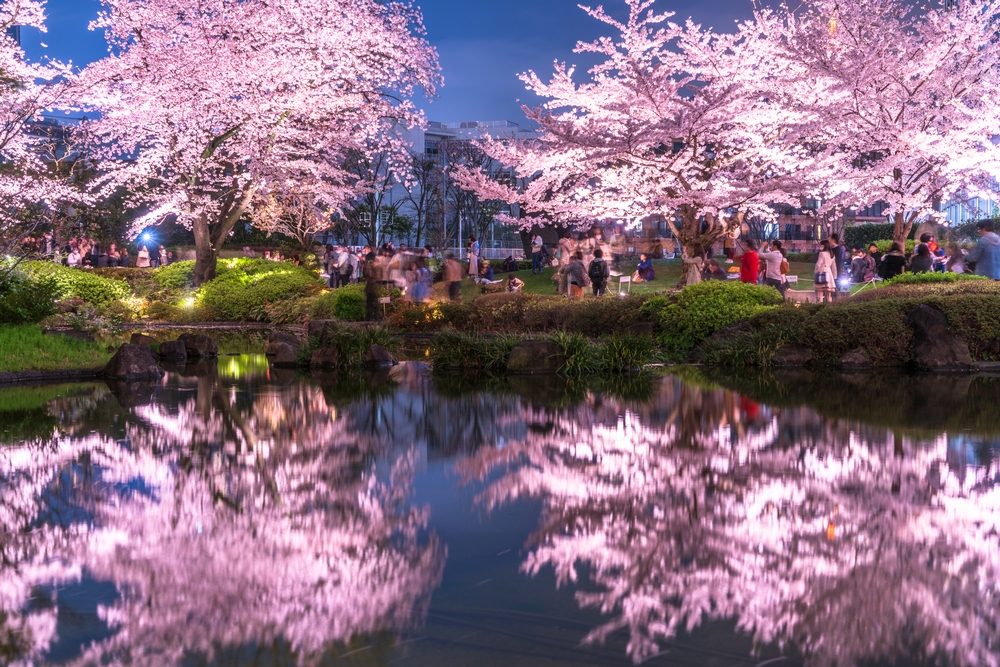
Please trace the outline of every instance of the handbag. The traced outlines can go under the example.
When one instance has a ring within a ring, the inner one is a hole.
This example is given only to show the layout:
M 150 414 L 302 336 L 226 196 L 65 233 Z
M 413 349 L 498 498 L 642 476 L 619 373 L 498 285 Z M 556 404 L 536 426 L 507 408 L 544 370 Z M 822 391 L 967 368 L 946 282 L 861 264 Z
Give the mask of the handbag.
M 814 279 L 814 283 L 817 285 L 824 285 L 828 284 L 827 272 L 820 272 L 815 274 Z
M 789 273 L 790 267 L 788 261 L 784 259 L 782 259 L 779 270 L 782 275 L 785 275 Z

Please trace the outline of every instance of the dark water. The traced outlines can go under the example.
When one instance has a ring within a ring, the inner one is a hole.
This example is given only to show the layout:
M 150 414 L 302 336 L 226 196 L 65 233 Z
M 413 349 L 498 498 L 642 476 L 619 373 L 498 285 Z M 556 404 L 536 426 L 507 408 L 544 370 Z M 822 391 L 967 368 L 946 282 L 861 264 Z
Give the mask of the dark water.
M 685 368 L 669 376 L 575 386 L 538 378 L 482 383 L 433 380 L 421 364 L 407 363 L 383 375 L 357 378 L 274 372 L 262 357 L 248 355 L 169 373 L 160 383 L 21 388 L 0 393 L 0 664 L 277 665 L 627 665 L 638 659 L 653 665 L 996 665 L 999 658 L 1000 511 L 995 456 L 1000 442 L 999 379 L 986 377 L 812 376 L 713 378 Z

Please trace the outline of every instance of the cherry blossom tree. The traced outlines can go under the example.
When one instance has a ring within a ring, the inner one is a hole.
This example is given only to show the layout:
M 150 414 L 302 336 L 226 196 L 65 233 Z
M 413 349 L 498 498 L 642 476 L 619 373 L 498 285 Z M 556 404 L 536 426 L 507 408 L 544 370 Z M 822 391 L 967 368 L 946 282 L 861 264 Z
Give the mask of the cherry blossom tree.
M 20 239 L 47 219 L 44 215 L 25 215 L 38 208 L 56 211 L 67 202 L 76 201 L 78 196 L 71 184 L 72 171 L 56 168 L 55 162 L 66 160 L 67 155 L 61 151 L 51 150 L 51 127 L 40 124 L 42 112 L 67 103 L 67 90 L 73 79 L 72 67 L 58 62 L 29 63 L 19 45 L 5 32 L 12 26 L 26 26 L 45 31 L 44 0 L 6 0 L 0 4 L 0 159 L 4 163 L 0 173 L 0 251 L 6 254 L 17 245 Z
M 279 233 L 294 238 L 304 250 L 308 250 L 315 244 L 314 235 L 327 229 L 331 224 L 330 214 L 316 194 L 307 187 L 294 187 L 290 190 L 282 193 L 273 193 L 267 196 L 263 203 L 257 206 L 252 215 L 253 225 L 270 233 Z
M 998 83 L 1000 2 L 993 0 L 964 0 L 920 6 L 901 0 L 814 0 L 778 10 L 757 9 L 757 27 L 797 79 L 810 82 L 815 91 L 800 96 L 796 103 L 815 117 L 814 140 L 824 147 L 825 160 L 815 166 L 828 206 L 865 206 L 884 201 L 894 224 L 894 240 L 903 242 L 918 219 L 937 216 L 939 204 L 968 191 L 975 193 L 987 190 L 999 163 L 995 135 L 1000 122 L 1000 104 L 995 93 Z
M 494 158 L 514 169 L 517 180 L 534 177 L 522 192 L 471 171 L 463 177 L 469 187 L 477 188 L 483 198 L 516 202 L 536 214 L 519 222 L 524 225 L 553 223 L 583 226 L 602 219 L 636 221 L 651 215 L 663 215 L 686 246 L 700 240 L 704 245 L 740 226 L 747 213 L 773 217 L 769 204 L 782 201 L 796 204 L 807 183 L 809 150 L 802 140 L 807 120 L 790 101 L 799 91 L 786 83 L 781 61 L 772 56 L 770 41 L 759 39 L 752 24 L 740 25 L 734 34 L 716 34 L 689 21 L 682 25 L 669 21 L 671 15 L 652 12 L 653 0 L 627 0 L 629 19 L 620 22 L 601 7 L 584 9 L 593 17 L 615 29 L 619 35 L 577 45 L 576 52 L 595 55 L 601 61 L 589 70 L 587 82 L 577 82 L 575 68 L 559 63 L 549 83 L 531 71 L 521 76 L 529 90 L 548 100 L 542 107 L 526 111 L 539 128 L 539 139 L 520 143 L 484 142 L 485 149 Z
M 82 99 L 100 111 L 100 117 L 87 125 L 95 145 L 103 151 L 106 163 L 113 161 L 103 182 L 104 194 L 121 185 L 136 193 L 133 203 L 149 211 L 135 223 L 136 230 L 157 217 L 173 212 L 194 230 L 197 257 L 194 278 L 198 285 L 214 277 L 216 257 L 236 221 L 277 183 L 288 179 L 324 182 L 330 200 L 344 200 L 354 192 L 354 180 L 341 168 L 346 153 L 397 124 L 409 126 L 423 122 L 410 99 L 418 88 L 432 95 L 439 82 L 435 51 L 425 43 L 420 14 L 408 5 L 367 0 L 290 0 L 284 3 L 261 0 L 110 0 L 94 26 L 104 29 L 112 54 L 83 71 L 80 90 Z

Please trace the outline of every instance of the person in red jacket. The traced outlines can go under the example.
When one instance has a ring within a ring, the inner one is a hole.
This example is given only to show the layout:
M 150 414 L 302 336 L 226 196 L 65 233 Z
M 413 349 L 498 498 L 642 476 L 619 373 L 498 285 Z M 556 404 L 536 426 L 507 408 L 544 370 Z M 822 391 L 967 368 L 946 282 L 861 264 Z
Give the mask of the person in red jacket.
M 746 241 L 746 249 L 744 253 L 741 257 L 740 272 L 740 276 L 741 282 L 754 284 L 758 283 L 760 262 L 757 250 L 757 243 L 753 240 Z

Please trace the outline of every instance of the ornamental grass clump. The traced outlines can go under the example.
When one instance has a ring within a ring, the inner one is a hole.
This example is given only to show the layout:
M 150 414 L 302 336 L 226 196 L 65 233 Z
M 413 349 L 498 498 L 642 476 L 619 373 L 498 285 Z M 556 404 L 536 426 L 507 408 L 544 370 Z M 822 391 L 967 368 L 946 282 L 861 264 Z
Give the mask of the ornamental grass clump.
M 321 347 L 329 347 L 337 350 L 337 367 L 341 369 L 359 369 L 365 365 L 366 354 L 372 345 L 378 345 L 395 354 L 399 346 L 399 339 L 393 335 L 391 331 L 382 326 L 365 326 L 333 325 L 325 327 L 319 337 L 311 337 L 300 353 L 300 359 L 305 365 L 311 356 L 313 351 Z

